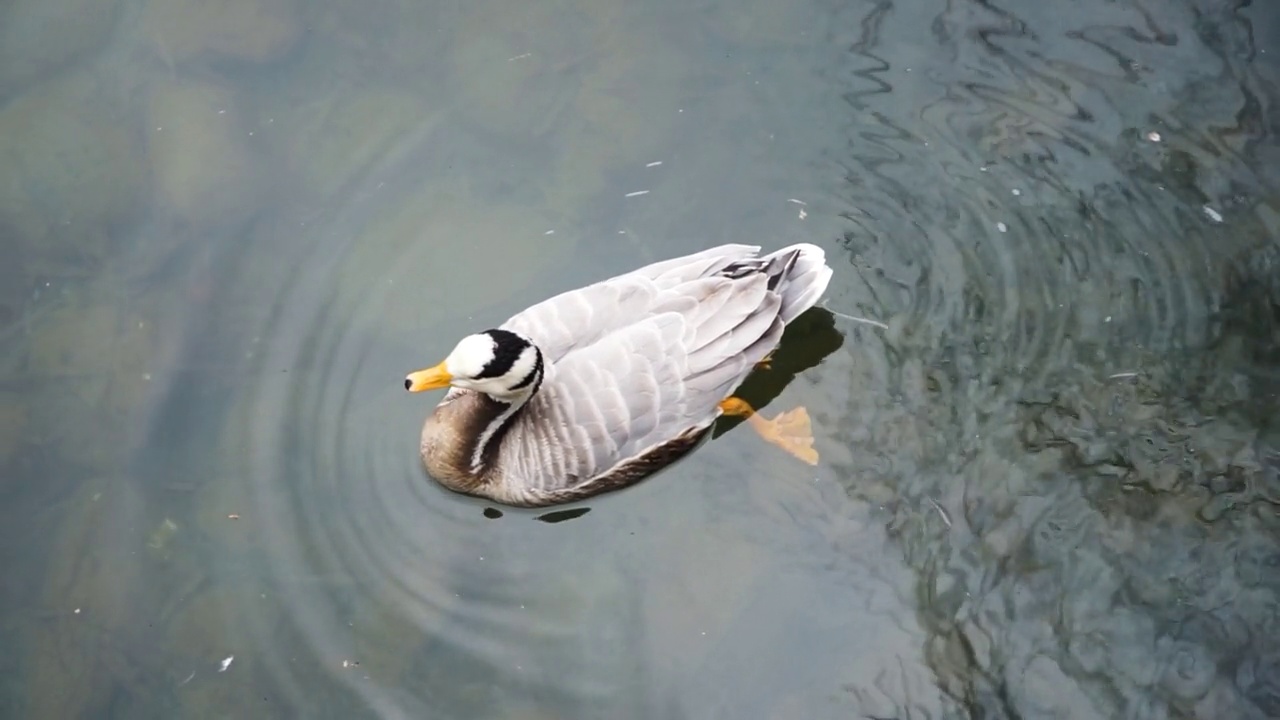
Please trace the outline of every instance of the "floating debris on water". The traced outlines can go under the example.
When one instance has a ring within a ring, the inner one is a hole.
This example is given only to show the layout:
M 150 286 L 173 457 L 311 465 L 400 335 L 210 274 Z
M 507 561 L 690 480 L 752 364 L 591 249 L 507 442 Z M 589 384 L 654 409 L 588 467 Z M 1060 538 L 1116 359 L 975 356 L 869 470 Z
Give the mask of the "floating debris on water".
M 169 518 L 165 518 L 151 534 L 148 541 L 148 546 L 154 550 L 164 550 L 168 544 L 178 531 L 178 525 Z
M 1146 134 L 1146 138 L 1152 142 L 1157 143 L 1161 141 L 1161 136 L 1159 132 L 1152 131 Z
M 926 498 L 928 501 L 937 512 L 943 521 L 947 528 L 952 528 L 952 522 L 949 516 L 941 505 L 931 498 Z
M 1221 223 L 1223 220 L 1223 216 L 1218 211 L 1207 205 L 1203 207 L 1204 214 L 1216 223 Z
M 802 206 L 808 205 L 803 201 L 799 200 L 800 199 L 788 198 L 787 202 L 795 204 Z
M 1008 228 L 1006 224 L 1002 222 L 997 222 L 996 227 L 999 232 L 1003 233 L 1007 232 Z
M 1011 190 L 1011 191 L 1014 196 L 1020 196 L 1021 194 L 1021 190 L 1016 188 L 1015 188 Z
M 855 316 L 826 308 L 834 316 L 846 319 L 851 321 L 874 326 L 884 330 L 888 330 L 889 326 L 882 322 L 866 318 Z
M 663 164 L 663 161 L 655 161 L 647 163 L 645 167 L 650 168 L 660 166 Z
M 234 659 L 233 655 L 222 660 L 218 672 L 221 673 L 225 672 L 231 665 Z
M 646 195 L 651 191 L 647 190 L 642 190 L 640 191 L 636 191 L 625 194 L 624 197 L 629 198 L 639 196 Z

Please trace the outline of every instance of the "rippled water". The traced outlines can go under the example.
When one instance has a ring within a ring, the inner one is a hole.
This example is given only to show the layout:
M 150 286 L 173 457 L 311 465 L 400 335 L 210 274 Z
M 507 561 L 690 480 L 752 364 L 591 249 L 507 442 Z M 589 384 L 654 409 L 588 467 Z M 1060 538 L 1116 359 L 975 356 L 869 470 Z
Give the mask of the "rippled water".
M 0 14 L 0 217 L 3 365 L 0 387 L 0 714 L 9 717 L 635 717 L 1262 718 L 1280 716 L 1280 390 L 1280 8 L 1245 1 L 1031 2 L 464 3 L 127 0 L 47 6 L 20 0 Z M 404 394 L 403 372 L 439 360 L 459 338 L 552 293 L 662 258 L 730 240 L 773 247 L 800 240 L 822 244 L 836 270 L 826 306 L 792 329 L 784 354 L 748 390 L 775 411 L 803 403 L 813 415 L 823 463 L 812 470 L 735 429 L 638 487 L 556 513 L 500 510 L 427 482 L 416 456 L 418 427 L 436 399 Z

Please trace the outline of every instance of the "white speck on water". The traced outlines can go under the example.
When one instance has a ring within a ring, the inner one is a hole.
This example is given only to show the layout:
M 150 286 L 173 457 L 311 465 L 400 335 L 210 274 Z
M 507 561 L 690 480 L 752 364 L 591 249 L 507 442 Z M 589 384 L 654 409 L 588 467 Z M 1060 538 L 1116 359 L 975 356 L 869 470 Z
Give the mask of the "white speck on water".
M 1116 373 L 1109 376 L 1109 379 L 1116 379 L 1136 377 L 1139 374 L 1136 372 L 1123 372 L 1119 373 Z
M 1104 320 L 1105 323 L 1110 323 L 1112 320 L 1112 316 L 1106 316 L 1106 318 Z
M 939 515 L 948 528 L 952 528 L 952 521 L 940 504 L 931 498 L 926 498 L 928 501 Z
M 628 198 L 646 195 L 651 191 L 648 190 L 643 190 L 639 191 L 635 191 L 625 194 L 624 197 Z
M 844 313 L 827 308 L 834 316 L 843 318 L 852 321 L 877 327 L 884 330 L 888 330 L 889 326 L 882 322 L 875 320 L 856 316 Z
M 79 608 L 75 608 L 73 612 L 78 615 L 79 614 L 81 613 L 81 609 Z
M 997 222 L 996 227 L 999 232 L 1003 233 L 1007 232 L 1008 228 L 1006 224 L 1002 222 Z
M 988 167 L 984 166 L 980 166 L 979 171 L 982 172 L 988 172 Z
M 802 206 L 806 206 L 805 202 L 798 199 L 792 198 L 788 198 L 787 202 L 795 204 Z
M 532 53 L 525 53 L 523 54 L 508 58 L 507 61 L 510 62 L 526 58 L 531 57 Z
M 553 228 L 552 230 L 548 230 L 544 232 L 544 235 L 552 235 L 556 232 Z
M 1215 222 L 1220 224 L 1223 220 L 1223 216 L 1217 211 L 1209 206 L 1205 205 L 1203 208 L 1205 215 Z
M 804 220 L 807 216 L 807 212 L 802 208 L 801 208 L 798 213 L 798 217 L 800 220 Z
M 1157 143 L 1161 141 L 1161 136 L 1159 132 L 1152 131 L 1146 134 L 1146 138 L 1153 143 Z
M 234 659 L 234 656 L 229 656 L 222 661 L 218 672 L 221 673 L 225 672 L 231 665 Z
M 150 373 L 144 373 L 143 372 L 142 377 L 145 381 L 149 381 L 153 378 L 152 377 Z
M 223 115 L 221 114 L 225 114 L 225 109 L 220 109 L 219 111 L 218 109 L 218 114 Z
M 661 161 L 648 162 L 645 167 L 649 168 L 661 166 L 664 163 Z
M 1011 191 L 1014 196 L 1020 196 L 1021 194 L 1021 190 L 1016 188 L 1015 188 L 1011 190 Z

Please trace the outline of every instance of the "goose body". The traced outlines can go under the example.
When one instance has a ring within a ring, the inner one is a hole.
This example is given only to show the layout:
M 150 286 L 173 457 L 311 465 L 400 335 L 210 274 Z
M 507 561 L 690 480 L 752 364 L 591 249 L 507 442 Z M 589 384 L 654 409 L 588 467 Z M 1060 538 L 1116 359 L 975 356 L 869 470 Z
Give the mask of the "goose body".
M 762 256 L 756 246 L 729 244 L 656 263 L 547 299 L 513 316 L 497 328 L 463 338 L 443 363 L 408 375 L 405 386 L 413 392 L 452 386 L 422 427 L 420 453 L 428 473 L 445 488 L 511 505 L 544 506 L 578 500 L 633 484 L 692 451 L 724 412 L 735 412 L 731 394 L 776 347 L 787 323 L 819 301 L 832 275 L 820 247 L 800 243 Z

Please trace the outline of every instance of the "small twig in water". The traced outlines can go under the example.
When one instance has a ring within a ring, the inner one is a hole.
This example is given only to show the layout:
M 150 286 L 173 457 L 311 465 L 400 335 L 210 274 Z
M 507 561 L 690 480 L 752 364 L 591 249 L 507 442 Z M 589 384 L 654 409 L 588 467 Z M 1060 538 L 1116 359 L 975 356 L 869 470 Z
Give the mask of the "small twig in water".
M 945 510 L 935 501 L 931 498 L 926 498 L 928 501 L 938 513 L 947 527 L 952 528 L 952 522 Z
M 852 321 L 874 326 L 884 330 L 888 330 L 889 326 L 882 322 L 866 318 L 857 317 L 827 308 L 827 310 L 836 316 Z
M 194 670 L 186 679 L 179 683 L 177 687 L 181 687 L 185 685 L 191 681 L 195 677 L 196 673 Z
M 1138 376 L 1139 372 L 1123 372 L 1110 375 L 1108 379 L 1117 379 L 1134 377 Z

